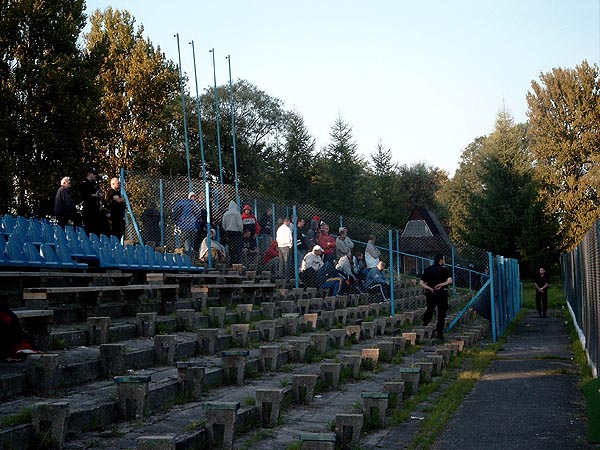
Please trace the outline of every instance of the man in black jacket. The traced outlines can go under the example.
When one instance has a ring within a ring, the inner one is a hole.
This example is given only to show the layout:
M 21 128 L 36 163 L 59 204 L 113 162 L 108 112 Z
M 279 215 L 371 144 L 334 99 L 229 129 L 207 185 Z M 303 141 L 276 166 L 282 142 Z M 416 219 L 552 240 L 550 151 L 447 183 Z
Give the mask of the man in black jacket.
M 81 226 L 81 219 L 77 211 L 70 189 L 72 183 L 70 177 L 63 177 L 61 180 L 61 185 L 56 194 L 55 199 L 54 212 L 59 225 L 64 228 L 68 223 L 71 220 L 74 226 Z
M 443 340 L 443 334 L 445 326 L 445 320 L 448 307 L 448 286 L 453 283 L 450 273 L 444 266 L 445 260 L 443 254 L 437 254 L 435 258 L 434 264 L 425 269 L 420 281 L 420 285 L 426 292 L 427 309 L 424 315 L 423 322 L 424 326 L 428 325 L 432 318 L 434 311 L 437 306 L 437 323 L 436 330 L 438 339 Z

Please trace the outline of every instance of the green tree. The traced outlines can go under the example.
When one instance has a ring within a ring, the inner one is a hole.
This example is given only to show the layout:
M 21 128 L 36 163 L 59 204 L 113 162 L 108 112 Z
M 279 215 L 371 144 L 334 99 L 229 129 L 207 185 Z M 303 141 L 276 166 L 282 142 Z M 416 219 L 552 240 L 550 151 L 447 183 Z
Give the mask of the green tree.
M 119 168 L 132 169 L 139 171 L 172 171 L 181 172 L 186 165 L 184 141 L 180 131 L 181 125 L 179 77 L 177 68 L 165 55 L 148 40 L 143 38 L 143 27 L 135 28 L 135 20 L 128 11 L 113 10 L 110 6 L 103 12 L 95 10 L 90 17 L 91 29 L 84 37 L 87 52 L 102 60 L 95 81 L 102 93 L 100 108 L 104 133 L 91 143 L 95 151 L 94 159 L 104 170 L 116 174 Z
M 317 162 L 317 168 L 315 176 L 316 200 L 321 207 L 347 215 L 356 215 L 364 210 L 364 199 L 360 196 L 361 190 L 359 189 L 363 182 L 362 178 L 365 172 L 365 163 L 358 155 L 357 146 L 353 139 L 351 127 L 339 114 L 331 128 L 330 135 L 331 140 L 328 146 L 324 148 Z
M 299 202 L 305 202 L 311 189 L 311 177 L 315 155 L 315 139 L 311 135 L 306 127 L 303 117 L 295 111 L 290 114 L 284 135 L 285 142 L 281 146 L 281 151 L 276 153 L 276 166 L 271 175 L 274 179 L 271 185 L 273 194 L 277 194 L 282 198 Z
M 410 166 L 406 165 L 400 166 L 398 170 L 400 181 L 399 189 L 405 194 L 406 202 L 403 206 L 404 213 L 409 214 L 415 206 L 421 206 L 439 212 L 439 206 L 436 198 L 436 194 L 448 180 L 448 175 L 444 170 L 422 163 L 417 163 Z
M 236 134 L 236 155 L 239 181 L 242 186 L 254 186 L 259 185 L 266 169 L 274 167 L 276 155 L 274 151 L 281 137 L 285 132 L 289 114 L 284 108 L 281 100 L 271 96 L 246 80 L 238 80 L 232 85 Z M 234 184 L 233 147 L 230 94 L 228 85 L 217 86 L 217 96 L 219 100 L 219 117 L 223 179 L 225 184 Z M 201 97 L 202 124 L 208 171 L 219 180 L 218 149 L 214 88 L 210 87 L 205 90 Z M 191 121 L 193 130 L 197 127 L 197 117 Z
M 436 198 L 438 203 L 442 205 L 448 214 L 444 222 L 451 231 L 452 238 L 460 242 L 465 243 L 466 237 L 471 226 L 470 221 L 470 215 L 469 202 L 472 194 L 479 193 L 483 189 L 476 169 L 481 165 L 484 158 L 486 145 L 488 138 L 484 137 L 478 137 L 466 147 L 461 156 L 461 160 L 453 178 L 444 184 L 444 188 L 436 192 Z
M 0 9 L 0 161 L 3 165 L 0 185 L 4 192 L 0 205 L 3 210 L 15 207 L 20 214 L 34 213 L 39 214 L 51 213 L 53 197 L 62 176 L 75 174 L 83 157 L 82 145 L 87 120 L 94 117 L 95 96 L 89 82 L 88 67 L 77 45 L 77 38 L 85 23 L 83 0 L 58 0 L 49 3 L 36 0 L 1 2 Z
M 498 113 L 494 132 L 488 137 L 479 138 L 467 148 L 463 154 L 463 160 L 453 180 L 448 183 L 448 191 L 442 199 L 457 194 L 448 207 L 453 219 L 452 233 L 459 241 L 509 257 L 519 258 L 523 263 L 532 264 L 543 259 L 547 262 L 554 248 L 554 222 L 543 214 L 544 204 L 538 197 L 538 185 L 535 179 L 532 159 L 527 147 L 526 134 L 526 127 L 520 124 L 515 125 L 511 116 L 505 109 Z
M 540 81 L 532 81 L 532 89 L 527 95 L 529 124 L 528 135 L 531 150 L 536 162 L 536 171 L 543 183 L 541 192 L 546 202 L 547 211 L 557 215 L 560 228 L 560 237 L 563 250 L 569 248 L 578 242 L 598 217 L 598 209 L 600 205 L 598 194 L 600 167 L 600 134 L 599 130 L 600 118 L 600 81 L 597 64 L 592 66 L 585 61 L 573 69 L 556 68 L 549 72 L 540 74 Z
M 392 154 L 391 149 L 386 147 L 380 139 L 374 152 L 370 155 L 371 159 L 369 169 L 366 175 L 366 179 L 364 184 L 368 191 L 364 194 L 368 199 L 369 207 L 366 212 L 367 217 L 371 220 L 386 224 L 394 224 L 400 227 L 398 210 L 390 205 L 404 205 L 406 202 L 406 197 L 401 189 L 399 189 L 399 177 L 397 165 L 392 162 Z

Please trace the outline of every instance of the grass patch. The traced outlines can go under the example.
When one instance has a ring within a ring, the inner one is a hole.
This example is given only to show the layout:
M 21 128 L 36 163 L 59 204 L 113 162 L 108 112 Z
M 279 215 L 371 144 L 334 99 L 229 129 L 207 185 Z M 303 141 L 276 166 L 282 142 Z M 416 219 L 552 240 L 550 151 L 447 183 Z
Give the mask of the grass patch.
M 58 339 L 53 340 L 50 347 L 51 347 L 51 350 L 65 350 L 66 348 L 66 343 L 65 339 L 62 338 L 58 338 Z
M 13 415 L 3 418 L 1 423 L 3 427 L 10 427 L 24 424 L 31 423 L 32 411 L 30 407 L 26 407 L 17 413 Z
M 203 420 L 196 422 L 194 421 L 185 426 L 184 431 L 188 432 L 197 430 L 203 428 L 204 428 L 205 424 L 206 424 L 204 420 Z
M 253 437 L 248 438 L 240 448 L 240 450 L 247 450 L 251 449 L 259 442 L 265 439 L 273 437 L 274 433 L 273 430 L 266 430 L 262 429 L 252 436 Z
M 243 403 L 244 406 L 254 406 L 256 405 L 256 401 L 254 397 L 250 396 L 248 396 L 244 398 Z

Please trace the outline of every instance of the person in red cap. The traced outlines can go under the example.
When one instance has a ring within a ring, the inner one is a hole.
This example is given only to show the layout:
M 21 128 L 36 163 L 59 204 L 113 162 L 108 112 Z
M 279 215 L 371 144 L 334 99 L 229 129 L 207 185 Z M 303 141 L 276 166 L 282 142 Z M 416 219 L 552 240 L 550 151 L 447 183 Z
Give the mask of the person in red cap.
M 247 204 L 242 207 L 242 215 L 241 215 L 243 226 L 243 232 L 247 230 L 250 231 L 250 237 L 254 242 L 256 239 L 256 235 L 257 237 L 260 233 L 261 226 L 260 228 L 259 222 L 255 215 L 252 214 L 252 208 Z M 256 247 L 254 244 L 254 248 Z

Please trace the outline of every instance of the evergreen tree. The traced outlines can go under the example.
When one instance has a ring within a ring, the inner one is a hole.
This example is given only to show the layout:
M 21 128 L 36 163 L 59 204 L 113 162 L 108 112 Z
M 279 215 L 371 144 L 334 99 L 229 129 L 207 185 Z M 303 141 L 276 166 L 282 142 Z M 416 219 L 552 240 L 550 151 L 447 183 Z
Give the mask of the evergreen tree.
M 525 125 L 515 125 L 511 116 L 505 109 L 498 113 L 494 132 L 488 137 L 479 138 L 463 153 L 463 161 L 454 179 L 450 182 L 448 191 L 439 198 L 449 198 L 456 195 L 448 206 L 452 216 L 452 234 L 457 240 L 504 256 L 518 258 L 525 264 L 534 264 L 542 260 L 546 263 L 553 254 L 555 224 L 551 218 L 544 215 L 544 204 L 538 197 L 538 185 L 535 179 L 532 159 L 527 147 Z
M 392 162 L 392 153 L 390 148 L 386 148 L 380 139 L 375 150 L 371 155 L 370 173 L 366 174 L 366 179 L 364 184 L 366 189 L 365 195 L 368 200 L 369 207 L 366 212 L 366 217 L 373 221 L 388 224 L 403 225 L 398 221 L 402 214 L 398 214 L 398 210 L 406 204 L 406 198 L 403 191 L 399 187 L 399 177 L 397 165 Z
M 341 115 L 335 120 L 330 133 L 330 144 L 324 149 L 317 163 L 318 168 L 315 175 L 315 181 L 317 192 L 318 206 L 347 215 L 356 214 L 364 209 L 364 203 L 365 199 L 360 196 L 360 187 L 362 183 L 362 177 L 365 171 L 365 163 L 358 155 L 357 146 L 352 137 L 352 128 L 343 119 Z
M 314 160 L 315 140 L 310 134 L 305 125 L 303 117 L 297 112 L 292 112 L 289 117 L 285 134 L 285 142 L 282 149 L 282 152 L 278 154 L 277 163 L 277 176 L 276 191 L 283 198 L 295 201 L 305 202 L 311 187 L 311 179 L 312 167 Z

